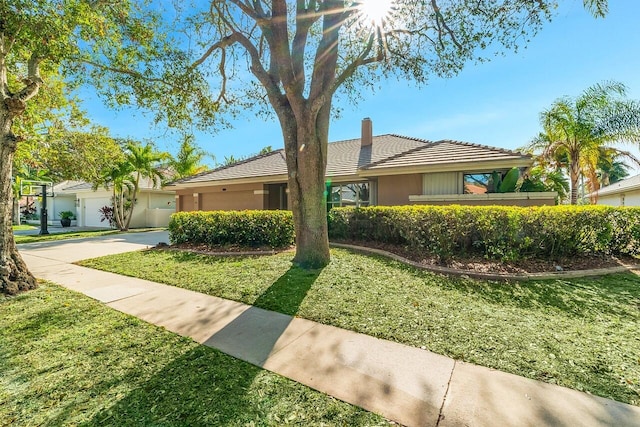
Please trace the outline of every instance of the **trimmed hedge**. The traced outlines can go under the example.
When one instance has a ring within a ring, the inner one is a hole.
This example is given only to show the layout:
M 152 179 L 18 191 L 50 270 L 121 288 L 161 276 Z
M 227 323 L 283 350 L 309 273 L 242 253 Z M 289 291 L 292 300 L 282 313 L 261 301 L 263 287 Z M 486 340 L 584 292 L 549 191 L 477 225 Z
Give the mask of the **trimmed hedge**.
M 169 224 L 169 237 L 171 242 L 175 244 L 186 243 L 203 244 L 214 246 L 236 245 L 250 247 L 268 246 L 274 248 L 280 248 L 290 246 L 294 241 L 295 233 L 292 213 L 288 211 L 276 211 L 247 210 L 243 211 L 210 211 L 180 212 L 172 215 Z
M 495 206 L 455 206 L 419 206 L 344 208 L 334 208 L 329 213 L 329 235 L 331 239 L 361 240 L 403 245 L 413 250 L 431 253 L 445 259 L 453 256 L 480 255 L 492 259 L 513 261 L 528 258 L 554 258 L 567 256 L 616 254 L 640 255 L 640 208 L 618 208 L 602 206 L 557 206 L 528 208 Z

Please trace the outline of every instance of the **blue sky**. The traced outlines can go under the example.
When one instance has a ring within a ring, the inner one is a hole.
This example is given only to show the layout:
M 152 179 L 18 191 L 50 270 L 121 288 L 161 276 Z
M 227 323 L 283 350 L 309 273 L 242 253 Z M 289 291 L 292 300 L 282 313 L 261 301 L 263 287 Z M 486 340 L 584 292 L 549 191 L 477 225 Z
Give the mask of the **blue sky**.
M 418 87 L 411 83 L 388 80 L 374 93 L 362 93 L 363 100 L 356 105 L 343 103 L 341 117 L 333 120 L 330 129 L 330 142 L 359 137 L 361 119 L 368 116 L 373 120 L 374 135 L 392 133 L 432 140 L 451 139 L 512 149 L 524 146 L 540 131 L 539 114 L 557 98 L 565 95 L 574 96 L 593 84 L 607 80 L 615 80 L 627 84 L 630 98 L 640 99 L 640 0 L 610 0 L 610 11 L 606 19 L 595 19 L 584 10 L 581 0 L 560 0 L 561 5 L 553 22 L 545 26 L 526 48 L 480 65 L 469 64 L 459 75 L 449 79 L 432 78 L 426 86 Z M 270 145 L 275 149 L 284 146 L 277 120 L 265 121 L 249 112 L 232 122 L 234 128 L 197 134 L 197 143 L 220 161 L 227 155 L 242 156 L 258 152 L 262 147 Z M 109 128 L 114 136 L 154 140 L 160 149 L 175 152 L 179 142 L 166 136 L 164 129 L 154 128 L 150 114 L 128 109 L 117 112 L 107 110 L 94 98 L 86 95 L 85 107 L 93 121 Z

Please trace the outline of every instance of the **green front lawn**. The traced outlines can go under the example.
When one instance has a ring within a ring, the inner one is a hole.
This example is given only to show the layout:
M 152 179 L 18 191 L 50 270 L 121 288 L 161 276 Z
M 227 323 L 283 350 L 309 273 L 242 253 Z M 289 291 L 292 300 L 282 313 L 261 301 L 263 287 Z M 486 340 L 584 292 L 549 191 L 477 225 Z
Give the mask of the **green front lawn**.
M 13 231 L 19 231 L 32 230 L 36 229 L 36 227 L 32 225 L 27 224 L 24 224 L 20 225 L 13 225 L 12 227 Z
M 430 350 L 457 359 L 639 405 L 640 395 L 640 277 L 633 274 L 613 275 L 599 278 L 503 283 L 444 277 L 415 269 L 380 257 L 362 255 L 334 248 L 331 264 L 322 270 L 307 271 L 291 266 L 291 252 L 270 256 L 223 258 L 172 251 L 146 251 L 111 256 L 82 262 L 82 265 L 135 276 L 242 302 Z
M 137 319 L 113 310 L 89 298 L 49 283 L 42 283 L 39 289 L 13 298 L 0 297 L 0 425 L 25 426 L 46 425 L 173 426 L 217 425 L 234 426 L 261 425 L 279 426 L 284 424 L 342 426 L 387 425 L 384 419 L 287 379 L 256 367 Z

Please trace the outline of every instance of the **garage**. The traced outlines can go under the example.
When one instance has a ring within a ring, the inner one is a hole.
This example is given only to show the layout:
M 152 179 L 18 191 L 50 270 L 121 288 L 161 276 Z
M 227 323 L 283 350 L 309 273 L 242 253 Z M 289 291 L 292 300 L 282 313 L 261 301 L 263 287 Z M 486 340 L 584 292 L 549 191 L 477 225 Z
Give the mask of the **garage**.
M 83 225 L 87 227 L 110 227 L 107 221 L 102 222 L 100 221 L 101 217 L 99 211 L 102 207 L 111 205 L 109 198 L 84 198 L 83 201 L 83 210 L 82 214 L 83 220 Z

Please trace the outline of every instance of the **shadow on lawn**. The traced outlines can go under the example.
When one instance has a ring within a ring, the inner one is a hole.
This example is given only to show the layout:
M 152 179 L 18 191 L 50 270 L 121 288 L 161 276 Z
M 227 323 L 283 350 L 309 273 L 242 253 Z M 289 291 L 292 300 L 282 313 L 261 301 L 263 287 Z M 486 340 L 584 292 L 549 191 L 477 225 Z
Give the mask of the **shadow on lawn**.
M 250 307 L 209 338 L 204 344 L 218 349 L 230 355 L 252 363 L 261 367 L 273 351 L 278 341 L 286 331 L 311 287 L 318 277 L 322 270 L 306 270 L 293 266 L 259 296 Z
M 293 266 L 279 278 L 253 302 L 253 306 L 259 307 L 288 315 L 293 316 L 297 313 L 310 288 L 315 282 L 323 269 L 307 270 Z
M 372 416 L 366 412 L 333 400 L 324 403 L 328 407 L 318 411 L 324 404 L 319 400 L 309 405 L 300 405 L 300 401 L 307 401 L 310 397 L 308 389 L 282 377 L 273 375 L 254 365 L 262 365 L 292 320 L 289 315 L 274 313 L 255 307 L 250 307 L 207 340 L 205 345 L 216 347 L 227 353 L 200 346 L 175 359 L 143 385 L 109 408 L 96 415 L 88 425 L 243 425 L 247 423 L 278 425 L 297 411 L 305 418 L 304 423 L 358 425 Z M 306 270 L 292 267 L 277 280 L 256 300 L 255 304 L 294 315 L 311 287 L 322 270 Z M 314 399 L 328 399 L 323 395 L 317 395 L 313 391 Z
M 596 313 L 618 316 L 625 316 L 637 314 L 636 305 L 640 298 L 640 279 L 632 274 L 627 273 L 604 276 L 565 280 L 560 279 L 554 280 L 506 283 L 456 279 L 451 281 L 456 288 L 466 293 L 475 294 L 487 301 L 495 304 L 515 306 L 526 309 L 542 309 L 555 308 L 572 317 L 592 316 Z
M 341 402 L 330 401 L 323 395 L 315 393 L 311 396 L 306 388 L 282 377 L 271 374 L 257 367 L 204 346 L 199 346 L 169 363 L 141 386 L 109 408 L 97 414 L 86 426 L 138 426 L 161 425 L 189 426 L 238 425 L 279 425 L 293 415 L 297 415 L 297 422 L 304 416 L 304 421 L 315 425 L 324 424 L 367 425 L 372 416 L 359 408 L 344 406 Z

